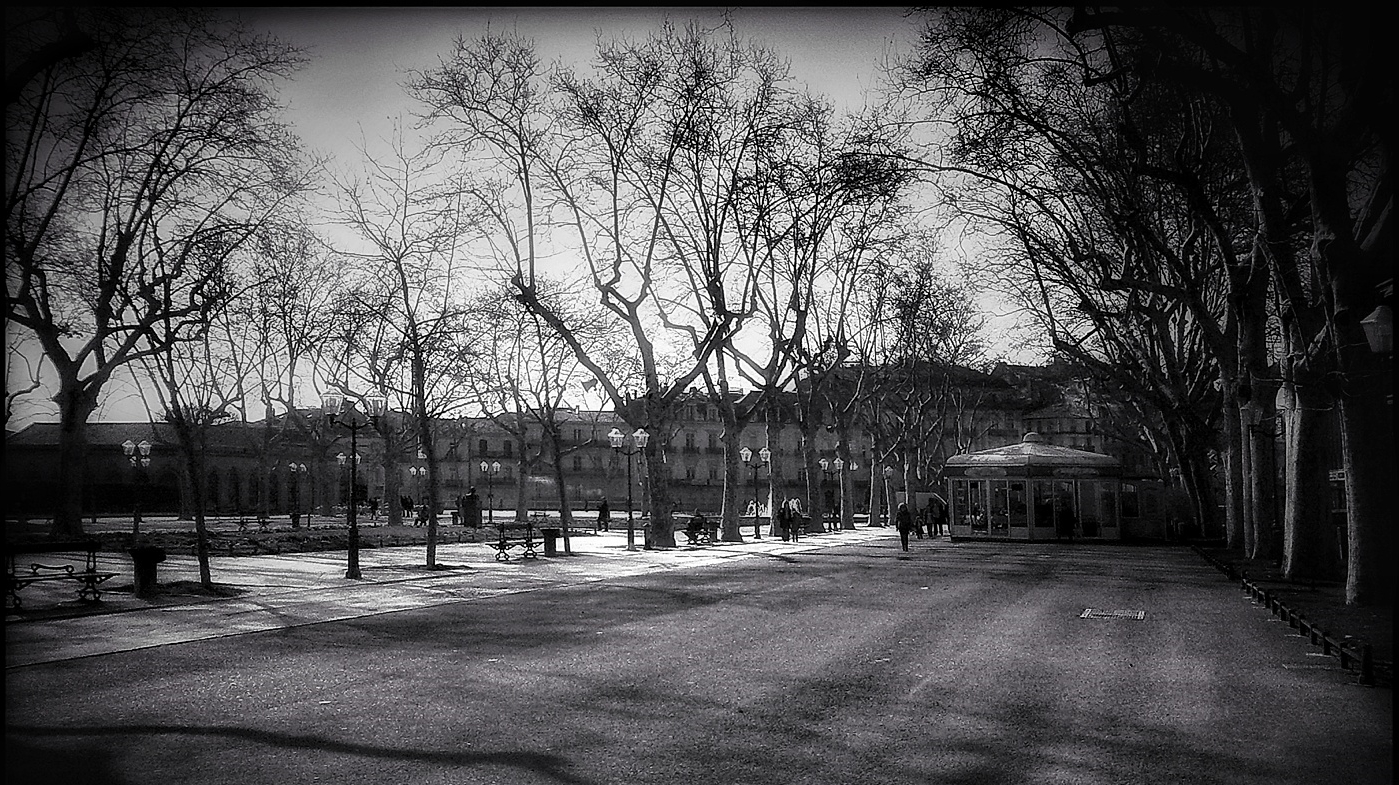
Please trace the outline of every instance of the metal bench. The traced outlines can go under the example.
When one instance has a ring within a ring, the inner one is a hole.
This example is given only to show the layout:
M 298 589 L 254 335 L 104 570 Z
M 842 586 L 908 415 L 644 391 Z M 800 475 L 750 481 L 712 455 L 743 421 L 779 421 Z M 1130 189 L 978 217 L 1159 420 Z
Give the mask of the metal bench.
M 18 592 L 28 586 L 36 583 L 58 581 L 76 581 L 79 599 L 86 602 L 100 602 L 99 585 L 117 575 L 117 573 L 98 571 L 96 555 L 101 545 L 97 540 L 64 542 L 56 541 L 10 543 L 5 544 L 7 559 L 6 592 L 7 609 L 18 610 L 22 604 Z M 46 564 L 35 561 L 22 566 L 18 562 L 19 556 L 46 554 L 84 554 L 84 565 L 80 570 L 72 564 Z
M 499 524 L 499 540 L 488 543 L 497 552 L 494 558 L 498 561 L 509 561 L 511 557 L 509 550 L 516 547 L 523 547 L 522 557 L 526 559 L 535 559 L 538 555 L 535 548 L 533 520 L 526 520 L 525 535 L 523 539 L 507 537 L 505 523 Z

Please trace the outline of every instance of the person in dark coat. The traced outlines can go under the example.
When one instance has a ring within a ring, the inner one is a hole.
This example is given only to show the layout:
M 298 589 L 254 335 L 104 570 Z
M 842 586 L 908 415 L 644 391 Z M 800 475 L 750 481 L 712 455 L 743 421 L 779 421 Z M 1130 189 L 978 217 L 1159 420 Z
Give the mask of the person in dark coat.
M 914 523 L 913 516 L 906 503 L 899 503 L 896 514 L 895 521 L 900 537 L 902 550 L 906 552 L 909 551 L 909 535 L 914 527 Z
M 610 531 L 610 510 L 608 500 L 605 498 L 602 499 L 598 509 L 597 528 L 598 531 Z

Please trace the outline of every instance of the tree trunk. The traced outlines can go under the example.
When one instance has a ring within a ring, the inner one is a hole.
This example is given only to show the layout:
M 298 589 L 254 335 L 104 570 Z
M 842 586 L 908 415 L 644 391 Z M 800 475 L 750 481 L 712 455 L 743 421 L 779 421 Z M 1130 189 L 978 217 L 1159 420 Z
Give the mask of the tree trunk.
M 1366 357 L 1359 361 L 1346 363 L 1357 380 L 1339 402 L 1343 467 L 1346 473 L 1346 490 L 1348 557 L 1346 584 L 1346 604 L 1361 606 L 1392 604 L 1395 600 L 1395 575 L 1392 531 L 1395 524 L 1393 415 L 1392 404 L 1385 397 L 1392 394 L 1382 380 L 1393 378 L 1381 372 L 1377 358 Z M 1343 340 L 1350 340 L 1351 353 L 1369 350 L 1361 336 L 1341 331 Z
M 726 405 L 726 396 L 719 405 L 724 425 L 722 440 L 724 447 L 724 483 L 721 512 L 722 542 L 743 542 L 742 529 L 740 521 L 741 511 L 746 507 L 746 503 L 738 500 L 745 497 L 738 492 L 744 481 L 744 468 L 739 462 L 739 455 L 741 448 L 741 436 L 736 415 L 731 405 Z
M 650 531 L 647 545 L 664 548 L 675 547 L 672 514 L 673 501 L 671 496 L 670 477 L 665 456 L 667 445 L 667 435 L 671 433 L 672 423 L 669 403 L 658 400 L 654 394 L 648 394 L 645 399 L 647 416 L 646 425 L 652 436 L 643 453 L 645 457 L 642 468 L 645 479 L 646 494 L 650 507 Z
M 87 421 L 96 407 L 96 388 L 82 385 L 76 378 L 60 378 L 60 391 L 54 398 L 60 412 L 59 437 L 59 459 L 57 488 L 51 534 L 56 537 L 68 538 L 81 537 L 84 533 L 82 518 L 84 505 L 85 475 L 87 452 Z
M 193 442 L 197 437 L 193 434 L 183 434 L 179 437 L 186 442 L 184 450 L 186 457 L 186 484 L 190 491 L 190 504 L 196 532 L 196 554 L 201 585 L 207 588 L 213 587 L 209 557 L 209 541 L 206 517 L 207 494 L 204 447 Z
M 1325 436 L 1327 424 L 1324 412 L 1331 402 L 1316 383 L 1293 387 L 1294 405 L 1287 407 L 1284 412 L 1286 450 L 1284 460 L 1285 483 L 1283 573 L 1290 580 L 1299 581 L 1331 578 L 1333 574 L 1331 567 L 1335 562 L 1329 555 L 1327 530 L 1331 526 L 1328 483 L 1325 453 L 1319 447 Z
M 1224 460 L 1224 475 L 1226 547 L 1246 553 L 1244 508 L 1242 491 L 1244 478 L 1240 421 L 1237 404 L 1232 393 L 1227 396 L 1221 411 L 1224 427 L 1221 437 L 1220 453 Z
M 572 525 L 572 518 L 565 475 L 563 467 L 563 458 L 560 441 L 560 435 L 557 425 L 550 423 L 542 437 L 548 439 L 553 456 L 554 477 L 560 517 L 560 526 L 562 533 L 564 551 L 565 555 L 571 555 L 571 541 L 569 532 Z
M 1276 472 L 1274 413 L 1271 401 L 1256 397 L 1253 404 L 1260 417 L 1260 423 L 1248 427 L 1246 445 L 1248 449 L 1250 469 L 1248 488 L 1252 511 L 1251 517 L 1254 528 L 1252 558 L 1258 560 L 1274 560 L 1278 559 L 1277 524 L 1275 512 L 1275 486 Z M 1255 387 L 1255 393 L 1262 392 Z

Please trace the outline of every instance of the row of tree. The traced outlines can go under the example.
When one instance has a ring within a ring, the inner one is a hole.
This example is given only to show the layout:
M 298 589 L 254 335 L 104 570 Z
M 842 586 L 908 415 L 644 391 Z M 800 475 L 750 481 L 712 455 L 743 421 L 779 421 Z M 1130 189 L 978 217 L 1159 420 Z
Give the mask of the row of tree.
M 426 142 L 404 127 L 381 152 L 367 149 L 356 174 L 331 176 L 281 126 L 271 87 L 303 62 L 299 51 L 196 10 L 65 9 L 31 12 L 9 34 L 22 66 L 12 70 L 7 108 L 7 320 L 38 342 L 52 367 L 62 434 L 56 531 L 81 532 L 85 425 L 114 374 L 134 368 L 155 413 L 172 424 L 185 460 L 205 582 L 208 576 L 204 492 L 209 427 L 230 418 L 265 424 L 261 455 L 269 467 L 292 442 L 332 447 L 343 426 L 317 412 L 318 391 L 389 396 L 391 413 L 364 421 L 382 439 L 387 498 L 398 495 L 396 468 L 415 451 L 428 470 L 424 505 L 440 510 L 441 421 L 485 412 L 523 443 L 528 428 L 544 433 L 535 453 L 521 452 L 521 479 L 537 461 L 553 467 L 561 494 L 565 447 L 555 413 L 591 386 L 633 426 L 657 435 L 646 448 L 650 463 L 664 466 L 685 392 L 702 385 L 719 404 L 726 427 L 725 537 L 738 539 L 739 425 L 759 418 L 778 423 L 779 391 L 798 390 L 805 475 L 817 479 L 816 433 L 833 428 L 845 460 L 872 446 L 877 463 L 901 461 L 906 474 L 932 470 L 905 432 L 942 407 L 928 362 L 970 361 L 979 350 L 969 288 L 938 275 L 933 240 L 908 228 L 909 169 L 871 151 L 877 123 L 838 117 L 817 98 L 792 90 L 778 53 L 740 40 L 734 29 L 664 28 L 642 42 L 600 42 L 595 73 L 543 68 L 528 41 L 494 34 L 460 42 L 436 69 L 410 75 L 408 91 L 422 103 Z M 671 545 L 669 477 L 658 470 L 646 484 L 656 545 Z M 756 405 L 738 407 L 737 386 L 760 390 Z M 850 443 L 859 422 L 877 437 L 869 446 Z M 429 517 L 428 565 L 435 564 L 435 517 Z M 808 496 L 816 513 L 823 501 L 814 484 Z M 330 210 L 314 195 L 333 192 Z
M 1279 558 L 1292 579 L 1324 577 L 1330 507 L 1322 441 L 1332 414 L 1339 424 L 1348 526 L 1347 601 L 1362 604 L 1393 601 L 1392 357 L 1371 352 L 1359 322 L 1380 305 L 1393 274 L 1393 180 L 1389 171 L 1394 83 L 1381 59 L 1385 45 L 1367 9 L 1284 4 L 1277 7 L 954 9 L 929 13 L 921 48 L 893 69 L 901 93 L 892 109 L 908 125 L 939 130 L 910 162 L 930 172 L 944 202 L 964 219 L 1002 240 L 986 260 L 1007 292 L 1038 318 L 1057 350 L 1132 401 L 1172 459 L 1203 520 L 1222 509 L 1230 544 L 1257 559 Z M 1273 518 L 1274 445 L 1282 433 L 1285 498 L 1281 522 Z M 1223 472 L 1224 498 L 1215 498 L 1209 479 Z
M 268 464 L 292 438 L 330 446 L 341 426 L 315 413 L 315 391 L 388 394 L 394 415 L 368 420 L 384 442 L 385 478 L 415 449 L 427 464 L 426 506 L 439 510 L 440 421 L 487 413 L 522 442 L 531 427 L 545 435 L 520 466 L 551 465 L 561 494 L 565 447 L 555 414 L 590 388 L 631 425 L 651 432 L 647 463 L 663 467 L 688 390 L 704 388 L 725 424 L 724 538 L 738 539 L 741 426 L 783 420 L 781 392 L 794 393 L 810 509 L 821 515 L 815 433 L 828 428 L 846 465 L 865 452 L 870 472 L 897 465 L 908 488 L 933 482 L 943 456 L 935 453 L 978 406 L 945 370 L 983 356 L 972 284 L 999 288 L 1036 319 L 1055 349 L 1136 410 L 1133 435 L 1164 451 L 1205 523 L 1222 510 L 1230 542 L 1256 558 L 1279 556 L 1294 579 L 1319 573 L 1327 478 L 1315 447 L 1327 409 L 1340 416 L 1349 516 L 1348 600 L 1374 603 L 1392 593 L 1386 480 L 1393 468 L 1385 361 L 1368 352 L 1358 321 L 1376 305 L 1393 256 L 1386 114 L 1393 100 L 1369 19 L 1293 8 L 1090 10 L 930 10 L 918 49 L 890 66 L 888 98 L 874 111 L 840 117 L 819 97 L 793 88 L 781 53 L 742 38 L 733 27 L 665 26 L 641 40 L 600 40 L 592 67 L 546 66 L 530 41 L 499 32 L 457 41 L 435 67 L 408 74 L 406 89 L 421 111 L 381 147 L 366 146 L 352 173 L 332 176 L 281 125 L 272 87 L 303 62 L 299 51 L 195 10 L 66 9 L 28 12 L 6 35 L 14 64 L 7 74 L 7 322 L 39 346 L 51 370 L 63 432 L 59 530 L 81 527 L 83 428 L 114 373 L 139 364 L 160 414 L 176 426 L 197 489 L 208 426 L 230 417 L 265 423 Z M 920 204 L 989 239 L 966 278 L 947 277 Z M 654 471 L 646 485 L 656 545 L 672 545 L 668 472 Z M 1274 419 L 1285 436 L 1283 520 L 1271 520 Z M 430 518 L 427 564 L 435 564 L 435 518 Z M 882 507 L 876 476 L 869 509 Z

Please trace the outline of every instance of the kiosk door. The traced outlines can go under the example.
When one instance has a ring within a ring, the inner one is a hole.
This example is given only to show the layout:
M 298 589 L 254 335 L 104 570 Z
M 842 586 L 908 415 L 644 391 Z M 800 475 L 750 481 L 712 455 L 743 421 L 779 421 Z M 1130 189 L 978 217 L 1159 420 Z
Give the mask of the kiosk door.
M 952 481 L 952 533 L 956 536 L 988 537 L 987 498 L 987 482 L 982 480 L 973 480 L 957 479 Z

